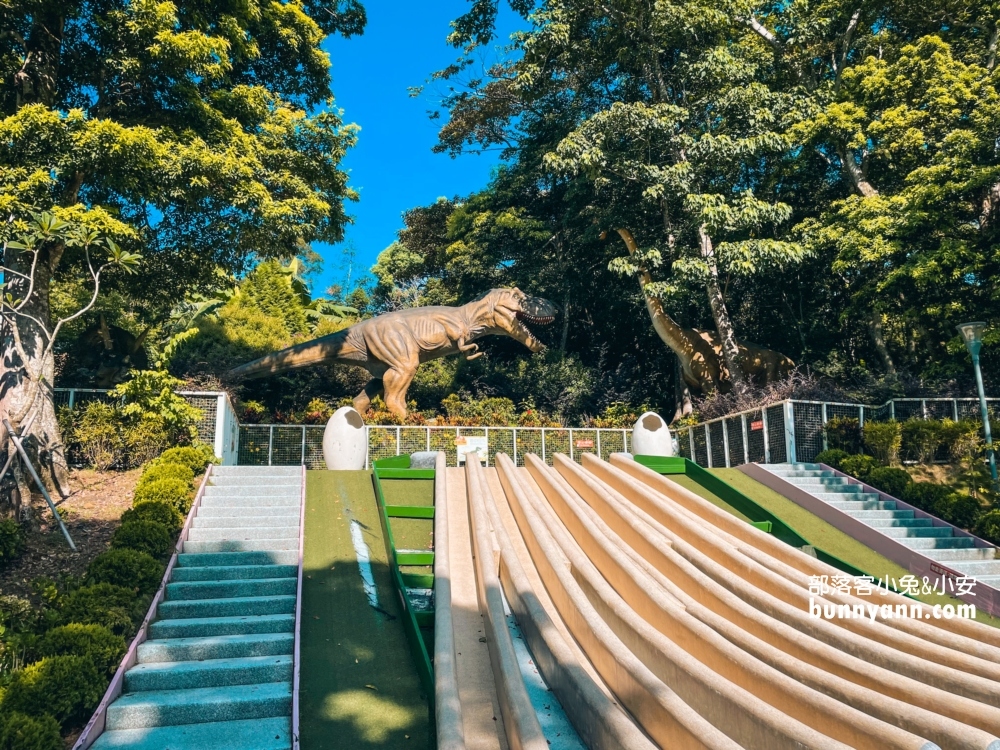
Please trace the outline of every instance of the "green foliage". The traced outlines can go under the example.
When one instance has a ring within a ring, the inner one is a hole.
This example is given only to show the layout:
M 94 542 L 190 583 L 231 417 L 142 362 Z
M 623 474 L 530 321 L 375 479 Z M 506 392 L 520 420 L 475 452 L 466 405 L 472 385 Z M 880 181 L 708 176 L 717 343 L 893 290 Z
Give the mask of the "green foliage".
M 907 485 L 900 499 L 914 506 L 930 513 L 936 513 L 938 508 L 948 501 L 953 493 L 950 487 L 929 482 L 913 482 Z
M 193 488 L 194 478 L 194 472 L 190 466 L 176 462 L 157 462 L 147 466 L 143 471 L 136 489 L 164 479 L 175 479 L 186 483 Z
M 60 735 L 60 724 L 51 716 L 45 713 L 33 716 L 16 711 L 0 718 L 0 750 L 64 750 L 65 744 Z
M 92 662 L 87 657 L 76 655 L 47 657 L 13 674 L 0 704 L 2 712 L 19 712 L 34 716 L 52 715 L 62 726 L 77 726 L 85 722 L 102 697 L 106 681 Z
M 872 471 L 878 468 L 879 464 L 873 457 L 865 455 L 858 454 L 856 455 L 851 455 L 841 460 L 839 470 L 862 481 L 866 481 Z
M 133 504 L 132 508 L 123 513 L 120 520 L 122 524 L 134 521 L 150 521 L 162 524 L 171 534 L 175 534 L 183 527 L 184 518 L 173 504 L 150 500 Z
M 112 536 L 111 545 L 112 549 L 119 549 L 124 548 L 144 552 L 155 558 L 162 558 L 169 552 L 173 545 L 172 538 L 166 527 L 154 521 L 138 520 L 130 520 L 119 527 Z M 177 480 L 160 480 L 164 482 L 171 482 Z
M 145 613 L 137 600 L 133 589 L 106 583 L 100 583 L 79 588 L 69 593 L 62 602 L 59 611 L 61 621 L 65 624 L 75 623 L 103 625 L 116 634 L 128 637 L 134 632 L 134 621 L 140 620 Z
M 23 527 L 13 519 L 2 519 L 0 523 L 0 567 L 19 557 L 23 552 L 25 541 L 25 535 Z
M 932 463 L 939 448 L 947 438 L 947 424 L 937 420 L 910 419 L 902 423 L 902 454 L 904 458 L 926 464 Z
M 100 472 L 121 464 L 124 454 L 124 441 L 122 437 L 118 411 L 113 405 L 99 401 L 91 401 L 83 407 L 75 421 L 75 427 L 71 438 L 89 464 Z
M 907 486 L 912 482 L 910 475 L 903 469 L 891 467 L 879 467 L 872 470 L 865 479 L 866 483 L 895 498 L 902 498 Z
M 995 545 L 1000 545 L 1000 510 L 996 509 L 992 509 L 982 514 L 979 518 L 972 530 L 979 537 Z
M 981 513 L 982 509 L 978 500 L 966 494 L 954 492 L 937 501 L 934 507 L 934 513 L 944 520 L 962 529 L 969 529 L 973 528 Z
M 828 447 L 832 449 L 840 449 L 852 454 L 859 454 L 862 449 L 862 436 L 859 420 L 855 418 L 835 417 L 827 421 L 825 428 Z
M 127 648 L 125 639 L 121 636 L 113 633 L 102 625 L 72 623 L 51 629 L 41 638 L 38 652 L 43 656 L 82 656 L 92 663 L 100 674 L 113 675 Z
M 191 446 L 171 448 L 163 452 L 156 461 L 157 464 L 164 463 L 175 463 L 184 465 L 191 469 L 195 476 L 202 474 L 210 463 L 220 464 L 221 460 L 214 455 L 212 447 L 202 443 L 197 443 Z
M 146 552 L 131 548 L 113 548 L 95 557 L 88 567 L 86 575 L 96 583 L 107 583 L 136 590 L 140 596 L 148 596 L 155 592 L 161 582 L 164 570 L 163 564 Z M 122 523 L 122 528 L 135 529 L 145 526 L 152 527 L 153 521 L 130 520 Z M 128 538 L 134 547 L 137 534 L 133 532 Z M 121 546 L 116 533 L 116 542 Z
M 251 400 L 240 403 L 240 423 L 255 424 L 263 422 L 268 416 L 268 410 L 260 401 Z
M 147 432 L 161 430 L 167 441 L 192 440 L 197 437 L 196 424 L 202 413 L 174 392 L 184 387 L 184 382 L 164 372 L 134 370 L 129 373 L 131 377 L 111 391 L 111 396 L 121 400 L 121 415 L 127 429 Z M 135 438 L 137 444 L 149 438 Z M 143 456 L 142 461 L 148 460 L 152 456 Z
M 193 492 L 189 483 L 179 479 L 160 479 L 155 481 L 138 486 L 135 492 L 133 503 L 137 505 L 148 502 L 158 502 L 173 505 L 181 514 L 186 515 L 190 507 L 193 497 Z
M 846 451 L 836 448 L 820 452 L 815 458 L 815 462 L 825 464 L 835 469 L 841 470 L 841 466 L 844 459 L 848 458 L 851 455 Z
M 878 462 L 885 465 L 894 465 L 899 463 L 899 456 L 902 440 L 900 424 L 894 420 L 884 422 L 869 422 L 864 425 L 863 437 L 865 445 Z

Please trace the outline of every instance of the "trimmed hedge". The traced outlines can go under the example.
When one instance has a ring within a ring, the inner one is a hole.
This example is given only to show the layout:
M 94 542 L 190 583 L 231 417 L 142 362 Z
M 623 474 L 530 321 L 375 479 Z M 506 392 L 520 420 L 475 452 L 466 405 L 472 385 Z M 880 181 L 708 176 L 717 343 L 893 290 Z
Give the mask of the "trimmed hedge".
M 170 533 L 175 534 L 181 529 L 184 523 L 184 518 L 174 505 L 158 501 L 146 501 L 134 505 L 131 509 L 125 511 L 120 518 L 123 525 L 132 521 L 151 521 L 163 525 Z
M 0 566 L 20 556 L 23 551 L 25 540 L 24 530 L 15 520 L 11 519 L 0 520 Z
M 116 530 L 112 538 L 111 547 L 117 549 L 126 548 L 144 552 L 155 558 L 161 558 L 167 555 L 173 545 L 173 540 L 171 535 L 163 525 L 153 521 L 134 520 L 123 524 Z
M 815 458 L 815 462 L 825 464 L 835 469 L 840 470 L 840 465 L 842 461 L 850 456 L 849 452 L 835 448 L 820 452 Z
M 133 590 L 108 583 L 100 583 L 82 587 L 69 594 L 63 602 L 60 611 L 62 624 L 78 623 L 103 625 L 116 634 L 128 637 L 135 631 L 135 622 L 141 619 L 145 613 L 142 601 L 137 599 Z
M 851 455 L 843 459 L 839 468 L 841 471 L 862 481 L 867 481 L 869 474 L 879 466 L 878 462 L 872 456 L 860 455 Z
M 190 484 L 178 479 L 161 479 L 156 481 L 137 487 L 133 500 L 134 505 L 149 502 L 162 502 L 172 505 L 182 514 L 186 514 L 190 508 L 194 493 Z
M 900 499 L 920 509 L 930 513 L 936 513 L 937 506 L 947 500 L 953 492 L 949 487 L 929 482 L 911 482 L 905 489 Z
M 85 657 L 101 672 L 112 676 L 127 648 L 125 639 L 121 636 L 114 634 L 103 625 L 72 623 L 67 625 L 56 627 L 46 633 L 42 638 L 39 645 L 39 654 L 44 657 L 51 656 L 77 655 Z
M 935 505 L 935 513 L 944 520 L 962 529 L 969 529 L 974 527 L 982 511 L 979 501 L 968 495 L 957 493 L 952 493 L 947 497 L 941 500 Z
M 884 465 L 893 465 L 899 463 L 899 456 L 902 443 L 902 436 L 900 424 L 893 419 L 886 422 L 869 422 L 865 424 L 863 432 L 864 443 L 878 462 Z
M 97 556 L 88 566 L 87 575 L 97 583 L 107 583 L 136 590 L 142 596 L 152 595 L 160 585 L 164 571 L 164 565 L 147 553 L 129 548 L 113 548 Z M 152 523 L 150 522 L 131 522 L 135 523 Z
M 219 459 L 214 456 L 212 447 L 204 444 L 172 448 L 165 451 L 156 459 L 150 463 L 151 466 L 169 463 L 176 463 L 186 465 L 196 475 L 203 473 L 207 467 L 209 463 L 218 463 Z
M 888 467 L 878 467 L 871 471 L 866 480 L 868 484 L 896 498 L 901 498 L 906 488 L 912 481 L 910 475 L 903 469 Z
M 65 745 L 60 735 L 60 725 L 51 715 L 30 716 L 21 712 L 13 711 L 0 718 L 0 750 L 64 750 Z
M 172 462 L 170 463 L 163 463 L 149 464 L 144 470 L 137 485 L 137 490 L 154 482 L 165 479 L 177 479 L 186 483 L 189 488 L 193 488 L 194 478 L 194 473 L 188 465 Z
M 994 544 L 1000 545 L 1000 509 L 995 509 L 987 511 L 980 516 L 972 530 L 974 534 L 985 540 Z
M 18 712 L 35 716 L 49 714 L 63 726 L 76 726 L 85 722 L 99 702 L 105 690 L 106 680 L 91 661 L 83 656 L 54 656 L 45 658 L 13 673 L 0 705 L 1 712 Z

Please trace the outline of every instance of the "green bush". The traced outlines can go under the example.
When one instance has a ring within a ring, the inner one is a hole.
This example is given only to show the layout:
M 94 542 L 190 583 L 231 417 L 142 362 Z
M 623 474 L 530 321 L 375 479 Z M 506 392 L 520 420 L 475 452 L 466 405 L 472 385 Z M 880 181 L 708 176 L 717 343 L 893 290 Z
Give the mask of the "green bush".
M 148 413 L 140 415 L 125 427 L 123 436 L 129 466 L 139 466 L 153 459 L 172 443 L 172 434 L 166 422 L 160 415 Z
M 72 439 L 89 465 L 101 472 L 122 464 L 124 457 L 124 442 L 121 435 L 120 415 L 113 405 L 99 401 L 91 401 L 79 411 Z
M 25 541 L 23 528 L 13 519 L 0 520 L 0 566 L 1 566 L 20 556 L 23 551 Z
M 105 689 L 106 679 L 85 656 L 54 656 L 47 657 L 12 674 L 10 682 L 0 705 L 4 713 L 15 711 L 34 716 L 49 714 L 64 727 L 78 726 L 87 720 L 99 702 Z
M 862 481 L 867 481 L 868 476 L 874 469 L 878 468 L 878 463 L 873 457 L 865 455 L 851 455 L 841 461 L 840 470 L 841 471 Z
M 899 463 L 899 455 L 902 441 L 900 424 L 894 420 L 884 422 L 866 422 L 863 432 L 863 437 L 865 445 L 878 462 L 884 465 L 894 465 Z
M 911 482 L 905 489 L 901 499 L 907 503 L 930 513 L 934 513 L 937 506 L 951 495 L 952 491 L 949 487 L 929 482 Z
M 140 595 L 150 595 L 156 591 L 162 579 L 165 566 L 146 552 L 125 548 L 113 548 L 95 557 L 88 567 L 87 575 L 97 583 L 108 583 L 127 588 L 137 590 Z M 156 523 L 154 522 L 138 521 L 129 523 Z
M 172 534 L 177 533 L 182 527 L 184 523 L 184 518 L 172 504 L 155 501 L 145 501 L 137 504 L 132 508 L 124 512 L 121 517 L 122 525 L 131 521 L 151 521 L 162 524 Z
M 979 537 L 995 545 L 1000 545 L 1000 509 L 994 509 L 988 511 L 980 516 L 972 530 Z
M 862 447 L 862 437 L 859 419 L 854 418 L 835 417 L 827 422 L 824 428 L 827 436 L 827 444 L 829 448 L 841 449 L 851 454 L 861 453 Z
M 12 712 L 0 718 L 0 750 L 64 750 L 65 745 L 60 735 L 60 725 L 51 715 L 45 714 L 32 716 L 19 712 Z
M 157 462 L 146 466 L 137 485 L 137 489 L 157 481 L 165 479 L 177 479 L 186 483 L 189 487 L 193 487 L 194 479 L 194 473 L 190 467 L 184 464 L 175 462 Z
M 102 674 L 113 675 L 127 648 L 125 639 L 121 636 L 113 633 L 103 625 L 72 623 L 51 629 L 42 637 L 38 650 L 42 657 L 72 655 L 86 657 Z
M 126 548 L 146 553 L 156 558 L 162 558 L 168 553 L 173 545 L 172 536 L 164 526 L 154 521 L 134 520 L 122 524 L 114 533 L 111 542 L 111 547 L 115 549 Z
M 850 455 L 846 451 L 839 449 L 829 449 L 821 452 L 815 457 L 815 462 L 825 464 L 839 470 L 842 461 Z
M 186 515 L 190 507 L 193 497 L 193 493 L 190 484 L 178 479 L 160 479 L 137 487 L 133 500 L 134 506 L 147 502 L 162 502 L 173 506 L 181 513 Z
M 939 448 L 948 436 L 948 425 L 937 420 L 910 419 L 901 424 L 902 451 L 903 458 L 925 464 L 932 463 Z
M 62 624 L 74 623 L 103 625 L 116 634 L 128 637 L 135 631 L 135 625 L 145 614 L 143 603 L 136 596 L 134 590 L 107 583 L 100 583 L 78 588 L 65 597 L 60 608 L 60 620 Z
M 191 446 L 177 447 L 164 451 L 153 463 L 177 463 L 185 465 L 192 470 L 194 475 L 198 475 L 204 472 L 209 463 L 220 463 L 220 459 L 215 456 L 211 446 L 200 443 Z
M 868 484 L 895 498 L 901 498 L 908 484 L 912 482 L 910 475 L 904 469 L 888 467 L 878 467 L 871 471 L 866 480 Z
M 949 523 L 963 529 L 969 529 L 973 527 L 981 514 L 981 507 L 978 500 L 968 495 L 959 493 L 952 493 L 946 497 L 938 501 L 934 509 L 936 515 Z
M 193 440 L 197 434 L 196 425 L 202 414 L 200 410 L 192 406 L 176 391 L 184 386 L 184 382 L 164 371 L 150 370 L 131 370 L 130 378 L 111 390 L 111 396 L 122 400 L 121 412 L 126 428 L 135 428 L 144 421 L 156 422 L 166 435 L 164 444 Z

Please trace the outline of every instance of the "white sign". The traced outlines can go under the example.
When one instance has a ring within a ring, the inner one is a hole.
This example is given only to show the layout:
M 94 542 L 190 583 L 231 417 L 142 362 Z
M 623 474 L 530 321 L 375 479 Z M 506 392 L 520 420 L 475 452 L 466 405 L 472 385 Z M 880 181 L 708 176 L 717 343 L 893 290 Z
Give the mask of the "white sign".
M 460 467 L 465 464 L 467 456 L 471 454 L 477 456 L 481 464 L 485 463 L 488 453 L 488 445 L 486 436 L 460 436 L 455 439 L 457 454 L 457 463 Z

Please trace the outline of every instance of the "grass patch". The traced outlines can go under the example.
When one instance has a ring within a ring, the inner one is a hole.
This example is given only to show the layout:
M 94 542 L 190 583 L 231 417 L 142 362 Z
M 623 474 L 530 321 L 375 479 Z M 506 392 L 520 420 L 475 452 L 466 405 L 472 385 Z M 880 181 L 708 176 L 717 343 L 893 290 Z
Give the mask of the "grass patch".
M 365 471 L 307 472 L 307 486 L 301 643 L 301 734 L 303 746 L 316 749 L 369 748 L 389 750 L 433 747 L 428 707 L 403 629 L 399 603 L 392 587 L 370 473 Z M 351 520 L 359 524 L 368 549 L 380 607 L 386 614 L 371 607 L 365 593 L 350 532 Z

